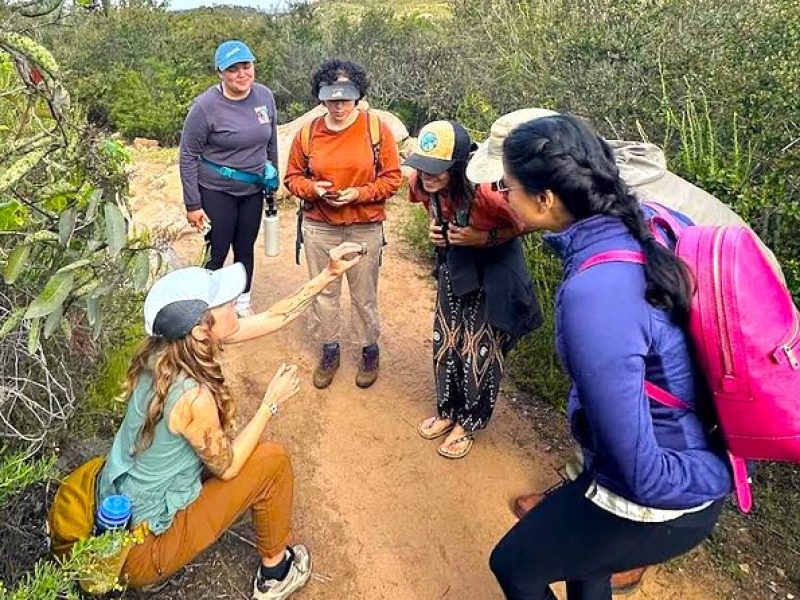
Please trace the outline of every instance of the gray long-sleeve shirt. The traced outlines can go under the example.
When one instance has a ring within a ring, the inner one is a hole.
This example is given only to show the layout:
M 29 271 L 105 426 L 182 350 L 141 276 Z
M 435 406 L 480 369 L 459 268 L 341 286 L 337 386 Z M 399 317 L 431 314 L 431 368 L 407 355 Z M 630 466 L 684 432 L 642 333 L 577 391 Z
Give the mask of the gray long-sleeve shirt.
M 249 184 L 223 177 L 201 162 L 202 157 L 214 163 L 250 173 L 261 174 L 266 160 L 270 160 L 277 168 L 277 118 L 275 102 L 271 89 L 255 82 L 248 96 L 241 100 L 232 100 L 224 96 L 219 85 L 212 86 L 196 98 L 185 120 L 180 142 L 180 171 L 184 202 L 188 211 L 201 208 L 200 187 L 237 196 L 255 194 L 261 189 L 259 185 Z

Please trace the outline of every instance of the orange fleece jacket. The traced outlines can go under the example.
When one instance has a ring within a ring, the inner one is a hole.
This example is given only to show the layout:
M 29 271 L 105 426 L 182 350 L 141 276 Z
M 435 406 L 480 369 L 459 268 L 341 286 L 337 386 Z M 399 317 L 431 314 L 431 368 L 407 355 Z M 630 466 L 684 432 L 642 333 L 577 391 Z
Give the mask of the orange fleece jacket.
M 397 191 L 402 181 L 399 155 L 396 142 L 388 125 L 380 121 L 380 171 L 375 175 L 367 114 L 362 112 L 353 124 L 341 131 L 332 131 L 326 126 L 324 118 L 317 119 L 312 128 L 310 143 L 310 155 L 308 159 L 304 156 L 301 145 L 301 132 L 297 133 L 291 147 L 284 183 L 292 194 L 311 203 L 313 207 L 305 212 L 305 218 L 335 225 L 346 225 L 357 223 L 379 222 L 385 219 L 385 201 Z M 357 201 L 340 208 L 334 207 L 316 195 L 313 184 L 317 181 L 332 181 L 331 191 L 338 191 L 355 186 L 359 191 Z M 306 176 L 306 170 L 310 163 L 311 177 Z

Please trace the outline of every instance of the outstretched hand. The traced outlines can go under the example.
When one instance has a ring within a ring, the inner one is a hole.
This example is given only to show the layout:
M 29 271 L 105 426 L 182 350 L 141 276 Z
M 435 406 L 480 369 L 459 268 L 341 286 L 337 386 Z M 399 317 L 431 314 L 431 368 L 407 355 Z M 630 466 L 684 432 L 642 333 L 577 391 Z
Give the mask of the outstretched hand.
M 327 268 L 330 273 L 336 277 L 340 277 L 348 270 L 360 262 L 365 248 L 361 244 L 353 242 L 345 242 L 329 250 L 329 262 Z
M 294 396 L 299 392 L 299 378 L 297 372 L 297 366 L 283 363 L 280 367 L 270 382 L 261 403 L 280 405 Z

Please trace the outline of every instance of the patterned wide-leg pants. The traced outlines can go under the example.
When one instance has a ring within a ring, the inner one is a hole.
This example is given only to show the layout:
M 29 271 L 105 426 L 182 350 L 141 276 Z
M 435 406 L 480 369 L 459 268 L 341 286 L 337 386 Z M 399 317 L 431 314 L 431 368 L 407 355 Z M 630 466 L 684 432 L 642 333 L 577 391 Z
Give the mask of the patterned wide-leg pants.
M 508 334 L 490 325 L 486 319 L 486 300 L 483 288 L 461 297 L 454 295 L 447 263 L 440 265 L 438 273 L 437 305 L 434 321 L 433 344 L 433 362 L 436 387 L 438 412 L 440 417 L 454 420 L 469 432 L 485 428 L 491 418 L 504 372 L 506 349 Z

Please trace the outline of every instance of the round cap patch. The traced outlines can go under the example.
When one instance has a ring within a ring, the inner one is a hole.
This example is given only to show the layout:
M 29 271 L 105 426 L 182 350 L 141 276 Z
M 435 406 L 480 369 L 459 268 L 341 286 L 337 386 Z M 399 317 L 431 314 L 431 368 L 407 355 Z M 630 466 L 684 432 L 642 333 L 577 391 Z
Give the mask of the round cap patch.
M 426 152 L 430 152 L 434 150 L 438 145 L 438 138 L 435 133 L 429 131 L 425 133 L 419 141 L 419 146 L 422 151 Z

